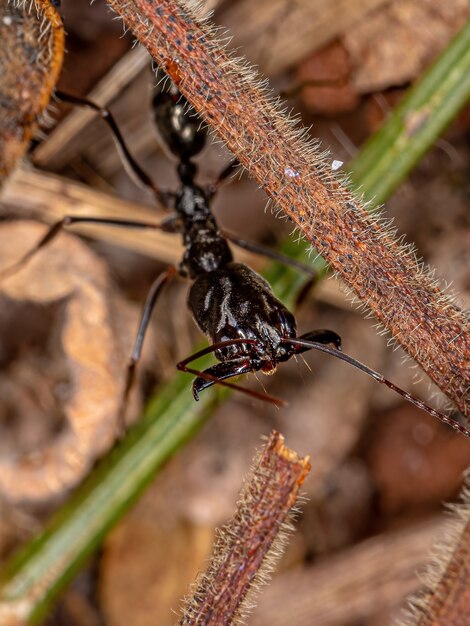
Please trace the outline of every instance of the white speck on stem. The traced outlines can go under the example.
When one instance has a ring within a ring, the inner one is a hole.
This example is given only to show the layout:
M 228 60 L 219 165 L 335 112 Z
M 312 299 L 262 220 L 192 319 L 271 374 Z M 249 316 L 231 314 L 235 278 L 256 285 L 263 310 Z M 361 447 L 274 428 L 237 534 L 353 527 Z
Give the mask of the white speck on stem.
M 285 168 L 285 173 L 288 177 L 293 178 L 300 176 L 300 172 L 296 171 L 290 167 L 286 167 L 288 168 Z
M 344 163 L 343 161 L 339 160 L 333 160 L 331 167 L 332 170 L 335 171 L 342 167 L 342 166 Z

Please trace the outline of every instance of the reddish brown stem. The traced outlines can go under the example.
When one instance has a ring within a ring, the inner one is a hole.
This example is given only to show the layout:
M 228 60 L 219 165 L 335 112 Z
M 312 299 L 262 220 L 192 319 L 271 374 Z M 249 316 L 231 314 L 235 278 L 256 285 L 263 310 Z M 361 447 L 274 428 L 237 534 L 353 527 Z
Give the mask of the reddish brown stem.
M 4 181 L 24 154 L 37 129 L 40 118 L 44 115 L 62 66 L 64 47 L 64 31 L 60 16 L 50 0 L 34 0 L 34 2 L 0 2 L 0 38 L 2 42 L 2 52 L 0 56 L 0 75 L 1 79 L 0 102 L 0 184 Z
M 293 451 L 285 447 L 282 435 L 273 431 L 240 495 L 235 515 L 225 527 L 221 528 L 214 546 L 213 555 L 206 571 L 200 578 L 192 591 L 191 597 L 187 599 L 180 624 L 184 625 L 227 626 L 244 613 L 243 602 L 249 590 L 266 576 L 266 558 L 268 554 L 268 567 L 273 565 L 274 557 L 279 556 L 279 550 L 273 550 L 273 541 L 281 539 L 290 526 L 285 524 L 289 513 L 297 500 L 300 488 L 310 469 L 309 457 L 302 459 Z
M 437 542 L 433 551 L 433 560 L 424 577 L 427 581 L 425 589 L 418 595 L 411 598 L 411 604 L 413 608 L 405 626 L 459 626 L 470 623 L 470 506 L 469 475 L 467 471 L 466 479 L 458 504 L 452 506 L 453 515 L 436 538 Z
M 436 587 L 429 593 L 429 597 L 424 596 L 419 604 L 422 608 L 419 618 L 416 622 L 416 626 L 456 626 L 460 624 L 469 623 L 470 617 L 470 593 L 469 589 L 470 577 L 470 527 L 468 520 L 450 556 L 450 561 Z
M 198 18 L 195 4 L 182 0 L 108 0 L 109 4 L 118 12 L 156 61 L 171 77 L 185 96 L 222 139 L 275 203 L 289 216 L 314 246 L 396 339 L 423 368 L 437 385 L 467 414 L 469 401 L 468 382 L 470 343 L 467 318 L 448 296 L 443 294 L 429 272 L 418 263 L 413 251 L 397 242 L 391 229 L 367 212 L 363 202 L 349 190 L 347 182 L 331 170 L 331 158 L 321 153 L 318 146 L 303 137 L 303 131 L 283 115 L 260 85 L 254 71 L 225 51 L 212 28 Z

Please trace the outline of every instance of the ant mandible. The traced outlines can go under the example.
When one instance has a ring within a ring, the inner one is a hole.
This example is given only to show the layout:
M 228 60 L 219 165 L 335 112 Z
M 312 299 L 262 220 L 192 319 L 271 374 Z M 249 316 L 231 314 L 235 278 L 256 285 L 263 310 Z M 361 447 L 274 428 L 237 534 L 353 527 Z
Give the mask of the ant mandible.
M 180 183 L 178 191 L 162 191 L 133 158 L 110 111 L 86 99 L 57 92 L 58 97 L 72 104 L 90 107 L 96 111 L 108 125 L 131 171 L 143 185 L 152 190 L 158 203 L 164 207 L 173 209 L 173 213 L 159 224 L 117 219 L 109 219 L 69 215 L 53 225 L 39 242 L 16 263 L 0 273 L 1 278 L 13 273 L 59 233 L 63 227 L 78 223 L 92 223 L 142 229 L 157 229 L 182 235 L 185 251 L 178 269 L 171 267 L 154 281 L 146 300 L 129 364 L 123 400 L 124 409 L 141 353 L 144 337 L 156 302 L 163 288 L 177 272 L 192 281 L 188 297 L 188 306 L 198 326 L 208 337 L 212 345 L 177 363 L 178 370 L 196 375 L 192 387 L 195 400 L 199 399 L 200 392 L 216 383 L 236 389 L 253 397 L 279 405 L 284 404 L 280 399 L 227 382 L 230 378 L 251 372 L 273 373 L 279 362 L 287 361 L 293 356 L 313 349 L 327 353 L 352 365 L 469 438 L 470 431 L 459 423 L 425 404 L 365 365 L 341 351 L 341 338 L 333 330 L 314 330 L 297 337 L 295 317 L 275 296 L 268 282 L 248 266 L 234 261 L 228 242 L 281 261 L 308 273 L 313 280 L 315 271 L 290 258 L 239 238 L 219 228 L 211 209 L 211 200 L 221 184 L 231 175 L 236 162 L 231 162 L 212 185 L 201 187 L 195 183 L 197 168 L 193 159 L 205 147 L 206 133 L 194 111 L 172 83 L 168 92 L 159 87 L 153 99 L 154 119 L 163 142 L 178 160 L 177 173 Z M 212 351 L 220 362 L 202 371 L 189 367 L 189 363 Z

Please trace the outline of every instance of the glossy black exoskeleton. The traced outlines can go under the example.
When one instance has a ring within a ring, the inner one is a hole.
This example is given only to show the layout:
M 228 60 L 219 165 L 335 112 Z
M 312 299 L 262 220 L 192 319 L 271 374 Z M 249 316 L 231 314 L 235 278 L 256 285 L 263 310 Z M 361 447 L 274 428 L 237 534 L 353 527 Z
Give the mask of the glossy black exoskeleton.
M 181 185 L 174 199 L 174 228 L 182 233 L 185 250 L 178 272 L 193 281 L 188 298 L 188 305 L 197 324 L 216 348 L 215 355 L 221 362 L 201 373 L 193 382 L 193 391 L 196 398 L 203 389 L 228 378 L 253 371 L 273 372 L 279 362 L 288 360 L 292 355 L 308 348 L 288 344 L 285 340 L 296 338 L 296 322 L 294 316 L 275 296 L 268 282 L 246 265 L 234 262 L 225 234 L 220 231 L 210 207 L 213 188 L 202 189 L 194 181 L 197 169 L 192 160 L 205 146 L 206 134 L 198 118 L 192 113 L 186 101 L 173 86 L 169 92 L 158 91 L 153 100 L 154 118 L 160 135 L 169 149 L 179 160 L 177 171 Z M 310 335 L 316 340 L 340 347 L 340 337 L 331 331 L 320 331 Z M 250 341 L 243 344 L 243 338 Z
M 278 399 L 226 382 L 229 378 L 251 372 L 272 373 L 278 364 L 297 354 L 313 349 L 328 353 L 347 362 L 396 392 L 409 401 L 470 438 L 470 431 L 393 384 L 381 375 L 341 351 L 341 338 L 332 330 L 315 330 L 298 337 L 295 317 L 274 294 L 268 282 L 248 266 L 234 261 L 228 242 L 281 261 L 308 273 L 313 279 L 315 274 L 310 268 L 290 258 L 239 238 L 219 228 L 209 205 L 219 186 L 232 172 L 233 163 L 224 169 L 215 183 L 207 187 L 198 186 L 195 181 L 197 169 L 193 159 L 205 147 L 206 135 L 199 119 L 173 84 L 169 91 L 157 90 L 153 100 L 154 119 L 160 135 L 169 151 L 178 159 L 177 172 L 180 183 L 177 191 L 162 191 L 133 158 L 109 110 L 84 99 L 64 94 L 58 95 L 71 103 L 90 107 L 97 111 L 109 126 L 131 169 L 140 182 L 152 190 L 161 205 L 172 209 L 173 213 L 159 225 L 128 220 L 67 216 L 50 228 L 40 242 L 13 266 L 0 273 L 0 277 L 8 276 L 57 235 L 64 226 L 80 222 L 90 222 L 125 227 L 162 230 L 182 234 L 185 251 L 178 269 L 171 268 L 157 278 L 151 288 L 144 308 L 128 370 L 125 399 L 132 384 L 136 364 L 140 357 L 144 336 L 156 301 L 163 287 L 176 272 L 192 281 L 188 297 L 188 305 L 198 326 L 208 337 L 212 345 L 177 364 L 178 369 L 194 374 L 193 393 L 196 400 L 202 390 L 216 383 L 235 388 L 254 397 L 282 405 Z M 212 351 L 220 362 L 202 371 L 188 367 L 188 363 Z

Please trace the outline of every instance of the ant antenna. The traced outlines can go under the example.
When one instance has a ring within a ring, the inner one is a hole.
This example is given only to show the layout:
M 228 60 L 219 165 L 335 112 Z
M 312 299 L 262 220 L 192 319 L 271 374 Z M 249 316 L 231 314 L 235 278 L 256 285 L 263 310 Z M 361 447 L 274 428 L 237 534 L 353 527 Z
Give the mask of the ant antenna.
M 368 367 L 359 361 L 335 348 L 332 348 L 320 343 L 302 338 L 292 338 L 284 337 L 281 342 L 302 348 L 311 349 L 320 351 L 342 360 L 363 372 L 381 384 L 383 384 L 419 408 L 423 410 L 466 437 L 470 438 L 470 430 L 453 419 L 445 415 L 434 409 L 388 380 L 383 375 Z

